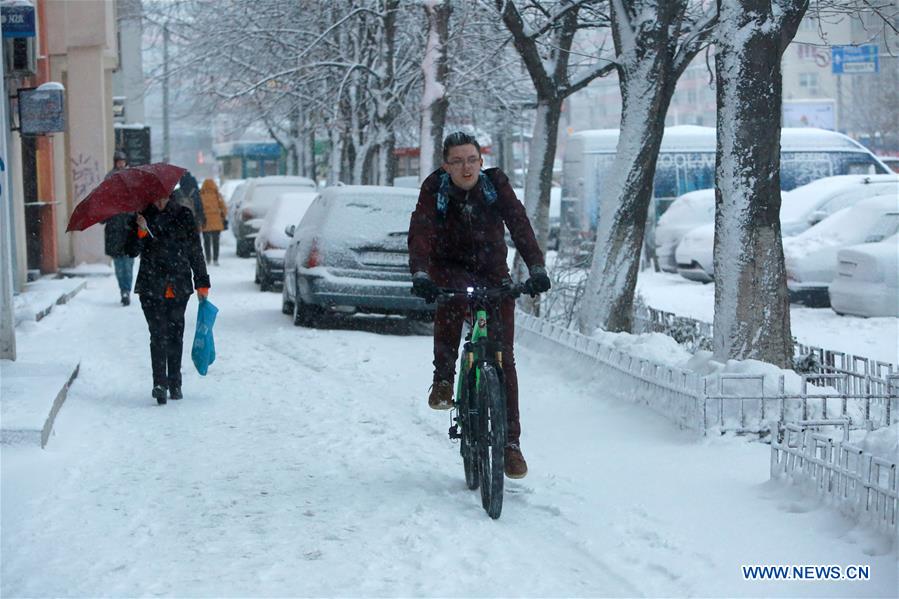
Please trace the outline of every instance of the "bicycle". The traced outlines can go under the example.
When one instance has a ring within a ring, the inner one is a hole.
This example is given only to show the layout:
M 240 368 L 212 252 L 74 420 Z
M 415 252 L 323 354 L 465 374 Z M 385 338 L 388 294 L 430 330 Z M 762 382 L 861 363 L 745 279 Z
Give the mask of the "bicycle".
M 452 439 L 459 439 L 466 483 L 470 490 L 480 489 L 483 508 L 493 520 L 499 518 L 502 510 L 504 473 L 504 452 L 506 443 L 507 427 L 505 382 L 503 374 L 501 341 L 492 341 L 487 335 L 487 316 L 491 303 L 497 304 L 504 297 L 518 298 L 524 291 L 524 286 L 508 284 L 497 288 L 469 287 L 464 290 L 441 288 L 438 301 L 460 296 L 466 297 L 469 303 L 468 330 L 461 354 L 455 405 L 448 436 Z M 495 338 L 502 340 L 501 323 L 499 333 Z

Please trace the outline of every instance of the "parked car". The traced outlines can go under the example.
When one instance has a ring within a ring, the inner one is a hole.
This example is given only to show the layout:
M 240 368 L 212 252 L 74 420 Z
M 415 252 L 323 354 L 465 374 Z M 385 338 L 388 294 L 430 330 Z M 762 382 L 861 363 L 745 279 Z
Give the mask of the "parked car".
M 253 179 L 248 182 L 239 206 L 235 206 L 233 215 L 234 223 L 233 229 L 236 240 L 236 252 L 239 257 L 248 257 L 254 249 L 254 240 L 268 211 L 274 204 L 277 198 L 284 193 L 315 190 L 316 186 L 313 180 L 305 177 L 285 176 L 272 176 Z
M 781 221 L 782 235 L 784 239 L 801 233 L 840 209 L 853 205 L 862 200 L 883 194 L 899 195 L 899 176 L 887 174 L 883 175 L 845 175 L 820 179 L 787 192 L 782 192 Z M 714 213 L 708 223 L 692 229 L 684 235 L 675 250 L 676 271 L 687 279 L 706 283 L 712 281 L 714 276 L 713 256 L 714 234 Z
M 326 188 L 312 204 L 296 229 L 285 259 L 284 287 L 282 300 L 284 312 L 293 314 L 294 324 L 310 326 L 326 314 L 350 315 L 358 313 L 398 314 L 421 319 L 432 319 L 433 307 L 411 294 L 411 276 L 409 272 L 407 240 L 409 221 L 418 197 L 418 190 L 376 186 L 341 186 Z
M 879 156 L 878 158 L 887 166 L 894 172 L 899 172 L 899 156 Z
M 656 253 L 661 269 L 666 272 L 677 272 L 677 263 L 675 255 L 677 246 L 687 233 L 698 226 L 714 222 L 715 204 L 715 189 L 703 189 L 686 193 L 678 196 L 661 216 L 656 226 L 654 239 L 656 248 Z
M 899 317 L 899 236 L 894 235 L 880 242 L 850 246 L 837 252 L 837 273 L 829 287 L 829 296 L 832 309 L 839 314 L 846 314 L 867 317 Z
M 229 179 L 224 181 L 223 181 L 219 187 L 220 192 L 227 205 L 230 202 L 235 190 L 247 180 L 245 179 Z
M 784 239 L 783 243 L 788 286 L 791 301 L 802 303 L 814 307 L 825 307 L 830 305 L 828 286 L 836 277 L 838 266 L 837 256 L 840 249 L 858 244 L 878 242 L 895 234 L 899 228 L 899 195 L 889 194 L 863 200 L 834 214 L 797 236 Z
M 239 222 L 237 215 L 248 187 L 250 178 L 236 187 L 226 202 L 228 209 L 229 228 L 234 236 L 237 236 Z
M 675 250 L 675 256 L 677 272 L 686 279 L 706 283 L 712 282 L 714 278 L 714 263 L 713 259 L 715 226 L 714 222 L 691 229 L 682 239 Z
M 820 179 L 790 191 L 782 203 L 780 217 L 783 237 L 795 236 L 840 210 L 866 198 L 889 193 L 899 195 L 899 174 L 883 174 L 881 175 L 845 175 Z
M 275 204 L 267 213 L 258 234 L 255 238 L 256 266 L 255 280 L 260 286 L 261 291 L 269 291 L 275 284 L 283 282 L 284 258 L 294 230 L 318 194 L 311 192 L 287 193 L 279 196 Z

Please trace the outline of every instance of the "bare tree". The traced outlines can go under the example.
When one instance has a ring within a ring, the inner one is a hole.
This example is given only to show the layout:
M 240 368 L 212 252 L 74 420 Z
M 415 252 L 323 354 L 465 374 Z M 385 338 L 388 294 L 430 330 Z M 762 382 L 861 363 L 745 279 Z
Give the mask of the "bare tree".
M 634 294 L 647 214 L 653 192 L 653 179 L 667 111 L 677 80 L 712 34 L 716 20 L 715 12 L 689 0 L 612 0 L 612 30 L 616 53 L 616 63 L 622 99 L 622 115 L 616 156 L 601 189 L 599 225 L 590 274 L 578 317 L 579 327 L 586 334 L 598 327 L 611 331 L 630 331 L 632 327 Z
M 571 60 L 575 37 L 579 30 L 597 27 L 605 22 L 604 15 L 593 10 L 601 3 L 595 0 L 564 0 L 551 2 L 536 0 L 494 0 L 496 9 L 512 37 L 512 41 L 526 68 L 536 91 L 536 112 L 527 173 L 524 204 L 533 223 L 539 246 L 545 250 L 549 231 L 549 204 L 559 122 L 564 99 L 583 88 L 596 78 L 614 70 L 615 64 L 600 58 L 601 50 L 590 57 L 592 64 L 582 65 Z M 520 279 L 525 276 L 523 262 L 516 256 L 516 270 Z M 538 304 L 524 304 L 538 311 Z

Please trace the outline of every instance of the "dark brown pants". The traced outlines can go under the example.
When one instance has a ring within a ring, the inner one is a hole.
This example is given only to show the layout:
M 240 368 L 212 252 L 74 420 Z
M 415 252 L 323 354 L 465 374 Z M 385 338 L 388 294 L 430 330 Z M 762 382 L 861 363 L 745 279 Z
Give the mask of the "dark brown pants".
M 520 425 L 517 375 L 514 354 L 514 319 L 515 301 L 511 298 L 504 298 L 501 302 L 497 314 L 495 309 L 488 312 L 488 337 L 495 341 L 500 331 L 503 355 L 502 363 L 506 389 L 508 430 L 507 437 L 509 443 L 518 443 L 520 436 Z M 461 296 L 447 302 L 438 304 L 435 315 L 434 338 L 434 381 L 448 380 L 453 381 L 455 377 L 463 324 L 469 314 L 468 301 Z

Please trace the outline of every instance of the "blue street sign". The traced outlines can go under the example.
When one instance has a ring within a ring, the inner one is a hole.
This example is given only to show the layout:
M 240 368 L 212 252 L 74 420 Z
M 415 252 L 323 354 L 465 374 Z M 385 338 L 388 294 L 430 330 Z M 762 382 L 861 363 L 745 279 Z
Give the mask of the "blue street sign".
M 854 74 L 879 73 L 879 61 L 878 46 L 873 44 L 855 46 L 832 46 L 832 74 Z
M 8 38 L 35 37 L 35 11 L 34 6 L 23 5 L 0 6 L 0 26 L 2 26 L 2 38 Z

